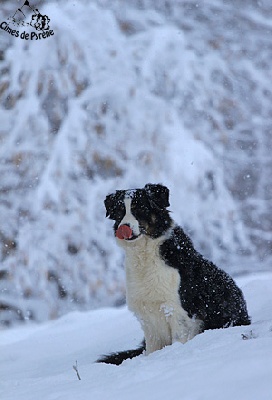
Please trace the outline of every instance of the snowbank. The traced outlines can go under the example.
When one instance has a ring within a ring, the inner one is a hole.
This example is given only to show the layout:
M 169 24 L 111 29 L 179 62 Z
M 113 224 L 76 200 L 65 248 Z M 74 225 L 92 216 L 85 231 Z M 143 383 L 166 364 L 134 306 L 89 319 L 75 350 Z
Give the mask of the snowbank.
M 5 324 L 29 320 L 42 321 L 55 318 L 71 310 L 86 310 L 124 303 L 125 291 L 124 283 L 123 252 L 115 245 L 110 222 L 106 221 L 103 201 L 106 195 L 117 189 L 143 187 L 147 182 L 163 183 L 170 188 L 173 217 L 190 235 L 199 251 L 233 275 L 271 268 L 272 193 L 271 150 L 271 21 L 267 2 L 227 2 L 222 0 L 204 1 L 113 1 L 54 1 L 41 4 L 41 12 L 49 16 L 54 35 L 43 40 L 28 41 L 6 35 L 10 42 L 1 57 L 0 92 L 1 117 L 0 136 L 0 300 L 1 320 Z M 13 8 L 10 2 L 4 2 L 3 7 Z
M 1 384 L 0 395 L 2 400 L 36 400 L 40 397 L 44 400 L 101 400 L 114 399 L 125 400 L 129 399 L 154 400 L 166 399 L 201 400 L 254 400 L 258 399 L 270 400 L 272 391 L 272 294 L 271 290 L 272 274 L 256 274 L 238 282 L 244 291 L 252 319 L 252 326 L 206 331 L 184 345 L 177 343 L 147 356 L 140 356 L 132 360 L 127 360 L 119 367 L 103 364 L 93 364 L 97 357 L 106 352 L 136 347 L 143 337 L 137 320 L 124 308 L 118 309 L 106 309 L 83 313 L 77 312 L 71 313 L 54 322 L 13 329 L 0 332 L 0 374 Z M 81 380 L 80 381 L 72 367 L 76 362 Z

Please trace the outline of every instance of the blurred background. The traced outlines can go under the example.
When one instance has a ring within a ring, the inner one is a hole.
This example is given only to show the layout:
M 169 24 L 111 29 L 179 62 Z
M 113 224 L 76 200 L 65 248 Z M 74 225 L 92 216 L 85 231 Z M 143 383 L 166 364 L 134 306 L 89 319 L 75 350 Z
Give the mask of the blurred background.
M 50 18 L 49 25 L 54 34 L 44 39 L 27 41 L 0 30 L 0 325 L 4 327 L 27 321 L 43 321 L 55 318 L 69 311 L 121 305 L 125 303 L 123 252 L 117 247 L 112 231 L 112 222 L 105 219 L 104 199 L 107 194 L 119 189 L 142 187 L 147 183 L 162 183 L 169 187 L 172 216 L 192 238 L 197 249 L 233 276 L 271 270 L 272 261 L 272 4 L 270 0 L 168 0 L 33 1 L 29 4 Z M 0 22 L 5 21 L 22 5 L 23 1 L 0 1 Z

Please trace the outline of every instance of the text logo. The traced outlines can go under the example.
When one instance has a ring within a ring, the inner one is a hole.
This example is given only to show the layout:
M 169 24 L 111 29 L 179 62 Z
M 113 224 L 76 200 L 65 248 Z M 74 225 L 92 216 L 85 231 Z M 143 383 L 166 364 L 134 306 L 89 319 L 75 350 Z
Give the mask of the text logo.
M 39 10 L 31 7 L 29 1 L 25 1 L 23 5 L 15 11 L 15 13 L 6 20 L 8 21 L 4 21 L 0 24 L 0 28 L 9 34 L 13 36 L 18 37 L 24 40 L 36 40 L 45 39 L 53 35 L 54 35 L 54 31 L 49 27 L 50 18 L 46 15 L 41 14 Z

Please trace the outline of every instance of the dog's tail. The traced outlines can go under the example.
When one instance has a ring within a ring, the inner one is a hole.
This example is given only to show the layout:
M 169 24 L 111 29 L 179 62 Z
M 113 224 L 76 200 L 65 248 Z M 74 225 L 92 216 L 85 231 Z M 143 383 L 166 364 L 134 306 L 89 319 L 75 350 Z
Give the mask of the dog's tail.
M 134 350 L 130 350 L 113 353 L 103 356 L 96 361 L 98 363 L 103 363 L 119 365 L 125 360 L 127 359 L 131 359 L 142 354 L 144 352 L 145 348 L 145 341 L 143 341 L 140 347 Z

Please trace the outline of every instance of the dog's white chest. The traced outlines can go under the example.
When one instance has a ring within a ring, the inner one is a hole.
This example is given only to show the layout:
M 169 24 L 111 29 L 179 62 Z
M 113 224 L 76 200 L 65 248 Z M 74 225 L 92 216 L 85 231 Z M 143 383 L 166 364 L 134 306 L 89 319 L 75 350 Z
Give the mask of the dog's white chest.
M 178 292 L 180 283 L 180 277 L 178 271 L 166 265 L 159 255 L 159 241 L 145 238 L 138 241 L 137 245 L 127 249 L 126 256 L 126 272 L 127 294 L 127 300 L 129 308 L 135 312 L 143 310 L 142 303 L 151 307 L 161 305 L 167 303 L 172 306 L 180 307 L 180 304 Z
M 159 246 L 163 239 L 152 239 L 144 237 L 131 246 L 126 246 L 126 271 L 127 303 L 130 310 L 134 312 L 141 324 L 145 334 L 146 346 L 147 353 L 157 350 L 176 341 L 185 342 L 199 332 L 199 326 L 189 318 L 186 311 L 182 308 L 179 296 L 180 276 L 178 271 L 166 265 L 159 255 Z

